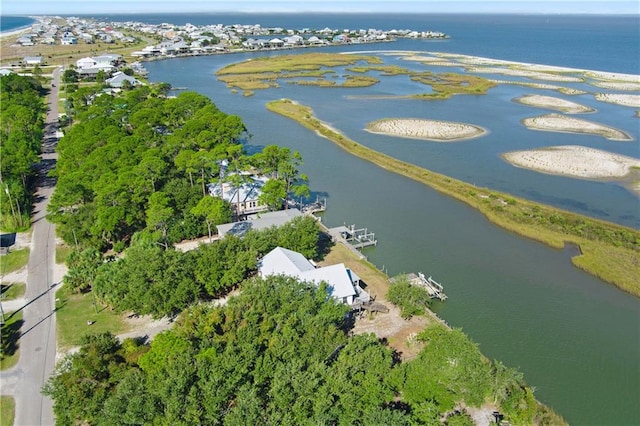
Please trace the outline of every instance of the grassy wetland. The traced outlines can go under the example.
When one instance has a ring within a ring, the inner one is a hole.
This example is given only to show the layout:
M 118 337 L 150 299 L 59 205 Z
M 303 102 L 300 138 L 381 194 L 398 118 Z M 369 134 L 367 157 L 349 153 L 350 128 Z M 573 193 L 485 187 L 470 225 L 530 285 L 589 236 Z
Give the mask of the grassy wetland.
M 457 199 L 478 210 L 494 223 L 519 235 L 539 241 L 558 249 L 568 243 L 577 245 L 580 249 L 580 255 L 573 257 L 572 262 L 577 267 L 636 296 L 640 296 L 640 283 L 637 278 L 640 265 L 640 232 L 631 228 L 588 217 L 484 188 L 480 188 L 462 181 L 445 176 L 397 159 L 366 147 L 346 137 L 317 119 L 309 107 L 287 100 L 278 100 L 267 104 L 268 110 L 292 119 L 335 143 L 348 152 L 388 170 L 427 185 L 440 192 Z
M 497 84 L 481 77 L 452 73 L 413 72 L 403 67 L 392 65 L 384 65 L 379 57 L 367 55 L 324 53 L 310 53 L 269 57 L 261 57 L 223 67 L 216 72 L 218 79 L 224 82 L 229 88 L 242 90 L 245 97 L 257 90 L 279 87 L 278 80 L 287 80 L 288 84 L 309 85 L 323 87 L 369 87 L 380 82 L 376 77 L 364 74 L 370 72 L 378 72 L 383 76 L 391 76 L 406 75 L 412 80 L 431 87 L 432 92 L 415 94 L 407 97 L 430 99 L 446 99 L 456 94 L 483 94 Z M 344 75 L 338 76 L 335 70 L 329 69 L 333 67 L 345 67 Z M 335 77 L 341 77 L 345 80 L 340 83 L 335 81 Z

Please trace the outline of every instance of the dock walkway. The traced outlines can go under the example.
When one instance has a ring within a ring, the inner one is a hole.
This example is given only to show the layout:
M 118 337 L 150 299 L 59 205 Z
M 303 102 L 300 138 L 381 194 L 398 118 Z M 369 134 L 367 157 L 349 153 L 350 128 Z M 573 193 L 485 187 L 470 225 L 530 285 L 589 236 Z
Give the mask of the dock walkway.
M 410 284 L 422 287 L 427 291 L 431 298 L 435 298 L 443 301 L 447 299 L 447 297 L 443 290 L 443 286 L 437 282 L 430 276 L 427 279 L 423 273 L 419 272 L 417 275 L 413 273 L 409 273 L 407 277 L 410 283 Z

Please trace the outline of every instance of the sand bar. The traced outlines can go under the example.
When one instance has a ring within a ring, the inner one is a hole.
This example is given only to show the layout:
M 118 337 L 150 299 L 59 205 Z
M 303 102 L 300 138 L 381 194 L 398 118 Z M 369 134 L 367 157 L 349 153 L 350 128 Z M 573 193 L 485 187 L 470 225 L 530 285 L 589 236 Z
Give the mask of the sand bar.
M 595 95 L 596 100 L 615 104 L 629 107 L 640 108 L 640 95 L 622 94 L 610 94 L 600 93 Z
M 558 110 L 568 114 L 573 114 L 593 112 L 595 110 L 589 107 L 576 103 L 555 97 L 539 95 L 527 95 L 513 99 L 513 101 L 527 105 L 537 107 Z
M 640 168 L 640 159 L 612 153 L 582 146 L 566 145 L 530 150 L 509 152 L 502 155 L 504 159 L 515 166 L 552 174 L 562 175 L 581 178 L 613 180 L 623 178 L 630 174 L 634 168 Z
M 522 122 L 527 128 L 535 130 L 562 132 L 598 135 L 611 140 L 628 141 L 633 140 L 628 134 L 620 130 L 594 122 L 565 116 L 561 114 L 554 113 L 522 120 Z
M 443 142 L 449 142 L 462 140 L 477 137 L 486 133 L 486 130 L 478 126 L 463 123 L 424 119 L 402 118 L 396 118 L 392 119 L 384 119 L 372 122 L 367 125 L 365 130 L 370 132 L 406 138 L 419 139 Z

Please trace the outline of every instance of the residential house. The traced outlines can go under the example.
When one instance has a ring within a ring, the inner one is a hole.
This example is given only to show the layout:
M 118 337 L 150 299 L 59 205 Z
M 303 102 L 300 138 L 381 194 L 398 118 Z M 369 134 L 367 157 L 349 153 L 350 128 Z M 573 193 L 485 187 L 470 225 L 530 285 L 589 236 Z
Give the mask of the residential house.
M 271 212 L 267 212 L 248 216 L 247 220 L 224 224 L 218 225 L 217 224 L 218 236 L 223 237 L 229 234 L 241 237 L 250 230 L 259 230 L 281 226 L 289 222 L 295 218 L 304 215 L 296 208 Z
M 316 268 L 312 262 L 308 260 L 300 253 L 280 247 L 276 247 L 259 261 L 258 269 L 261 277 L 276 275 L 284 275 L 297 278 L 303 281 L 318 284 L 325 282 L 328 288 L 329 294 L 337 300 L 350 306 L 370 302 L 370 295 L 360 287 L 360 279 L 357 274 L 348 268 L 343 263 Z
M 23 62 L 24 64 L 29 65 L 43 65 L 45 62 L 44 57 L 40 56 L 26 56 L 28 57 L 24 57 Z
M 212 184 L 208 185 L 209 194 L 220 198 L 231 203 L 233 210 L 236 216 L 244 216 L 267 211 L 268 207 L 259 200 L 262 188 L 266 182 L 266 178 L 259 178 L 251 176 L 247 176 L 247 180 L 238 187 L 227 182 Z
M 127 80 L 131 86 L 135 86 L 144 84 L 142 82 L 133 77 L 129 76 L 122 72 L 118 71 L 118 72 L 114 73 L 113 77 L 109 78 L 110 79 L 105 80 L 105 83 L 114 88 L 122 88 Z

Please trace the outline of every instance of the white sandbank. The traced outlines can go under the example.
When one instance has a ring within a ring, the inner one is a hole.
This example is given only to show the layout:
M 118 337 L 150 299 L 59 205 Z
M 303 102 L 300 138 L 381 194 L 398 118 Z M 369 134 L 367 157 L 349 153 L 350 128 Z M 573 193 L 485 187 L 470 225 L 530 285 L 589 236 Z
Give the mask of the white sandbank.
M 596 100 L 615 104 L 629 107 L 640 108 L 640 95 L 622 94 L 612 94 L 600 93 L 595 95 Z
M 586 134 L 598 135 L 611 140 L 628 141 L 634 140 L 628 134 L 620 130 L 597 123 L 553 113 L 537 117 L 523 119 L 522 122 L 527 128 L 536 130 L 562 132 Z
M 527 95 L 513 99 L 513 101 L 527 105 L 537 107 L 557 110 L 569 114 L 589 113 L 595 111 L 594 109 L 580 104 L 551 96 L 535 95 Z
M 367 125 L 365 130 L 372 133 L 376 133 L 406 138 L 419 139 L 443 142 L 452 142 L 477 137 L 485 134 L 486 130 L 478 126 L 462 123 L 436 120 L 405 118 L 396 118 L 392 119 L 384 119 L 372 122 Z
M 632 168 L 640 168 L 640 159 L 621 155 L 582 146 L 566 145 L 568 146 L 557 146 L 531 150 L 509 152 L 501 155 L 504 159 L 515 166 L 547 173 L 581 178 L 613 180 L 624 178 L 632 172 Z

